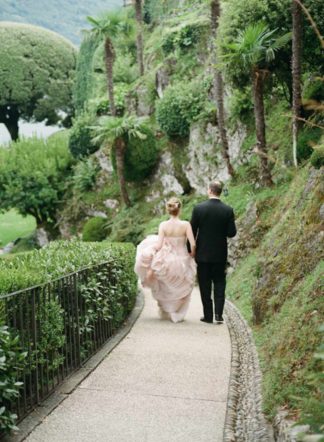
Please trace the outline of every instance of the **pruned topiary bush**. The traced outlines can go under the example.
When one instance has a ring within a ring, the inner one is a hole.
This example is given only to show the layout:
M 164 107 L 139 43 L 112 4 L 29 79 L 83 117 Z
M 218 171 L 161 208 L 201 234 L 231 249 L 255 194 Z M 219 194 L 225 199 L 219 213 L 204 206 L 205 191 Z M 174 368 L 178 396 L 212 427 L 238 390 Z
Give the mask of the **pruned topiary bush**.
M 105 218 L 101 217 L 97 216 L 99 217 L 95 217 L 91 218 L 84 224 L 82 233 L 82 237 L 83 241 L 101 241 L 105 239 L 107 235 L 107 221 Z

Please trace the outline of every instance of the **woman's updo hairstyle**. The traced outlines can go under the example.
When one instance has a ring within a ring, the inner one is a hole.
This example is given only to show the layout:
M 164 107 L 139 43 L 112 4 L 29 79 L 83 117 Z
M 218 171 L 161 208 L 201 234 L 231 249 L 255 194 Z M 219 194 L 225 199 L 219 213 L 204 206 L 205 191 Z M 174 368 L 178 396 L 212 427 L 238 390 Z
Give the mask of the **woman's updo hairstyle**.
M 181 207 L 181 202 L 178 198 L 174 197 L 173 197 L 169 199 L 166 204 L 166 209 L 169 215 L 176 216 L 179 214 Z

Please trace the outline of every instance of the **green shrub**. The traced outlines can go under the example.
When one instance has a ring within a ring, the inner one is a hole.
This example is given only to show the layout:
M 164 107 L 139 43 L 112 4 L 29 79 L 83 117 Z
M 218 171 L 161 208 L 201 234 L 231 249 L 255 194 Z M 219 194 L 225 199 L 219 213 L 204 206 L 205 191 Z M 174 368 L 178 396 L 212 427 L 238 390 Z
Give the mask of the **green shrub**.
M 125 171 L 125 178 L 127 181 L 140 182 L 149 176 L 157 163 L 159 152 L 154 134 L 148 127 L 144 127 L 140 130 L 146 135 L 146 139 L 141 139 L 131 136 L 130 138 L 124 137 L 127 144 L 124 161 Z M 112 161 L 114 169 L 116 170 L 116 158 L 115 151 L 113 148 L 112 155 Z
M 86 113 L 81 113 L 73 122 L 73 126 L 70 132 L 69 144 L 69 148 L 71 152 L 74 157 L 82 157 L 87 156 L 93 153 L 98 150 L 98 146 L 94 145 L 92 141 L 91 127 L 93 123 L 93 117 Z
M 315 100 L 319 102 L 324 100 L 324 81 L 320 78 L 316 79 L 312 78 L 309 78 L 305 83 L 302 94 L 303 96 L 303 100 L 307 101 L 308 100 Z
M 106 228 L 107 221 L 105 218 L 99 217 L 94 217 L 92 218 L 91 218 L 84 224 L 82 234 L 83 241 L 101 241 L 105 239 L 107 235 L 107 226 Z
M 201 36 L 202 30 L 202 26 L 194 23 L 195 24 L 189 24 L 184 26 L 179 30 L 174 31 L 170 33 L 165 36 L 162 42 L 162 49 L 165 55 L 169 54 L 178 48 L 179 48 L 181 52 L 185 52 L 188 48 L 192 47 L 198 43 Z
M 117 83 L 123 83 L 130 84 L 136 80 L 137 76 L 137 72 L 138 68 L 136 64 L 136 60 L 135 60 L 131 53 L 127 52 L 128 53 L 122 53 L 118 54 L 116 60 L 114 64 L 114 81 Z
M 17 416 L 10 411 L 10 403 L 16 399 L 19 395 L 19 387 L 23 384 L 17 381 L 19 372 L 26 357 L 26 353 L 22 352 L 19 342 L 19 336 L 13 332 L 10 332 L 7 326 L 2 325 L 0 328 L 0 404 L 0 434 L 3 432 L 9 432 L 12 430 L 17 430 L 15 423 Z
M 232 93 L 230 97 L 230 108 L 229 112 L 230 116 L 230 121 L 233 126 L 237 125 L 238 120 L 246 124 L 248 124 L 251 120 L 251 116 L 253 119 L 253 105 L 251 97 L 251 91 L 250 87 L 245 87 L 247 88 L 233 89 Z
M 117 116 L 123 116 L 125 109 L 125 98 L 129 91 L 129 85 L 125 83 L 116 83 L 114 90 L 115 95 L 114 96 Z M 91 109 L 97 116 L 108 115 L 110 111 L 110 107 L 109 100 L 106 95 L 104 95 L 99 97 L 91 100 L 89 105 Z
M 310 161 L 313 167 L 317 168 L 315 169 L 320 169 L 323 165 L 324 167 L 324 144 L 320 144 L 320 145 L 314 147 L 313 152 L 310 158 Z
M 96 182 L 96 179 L 100 169 L 97 163 L 91 158 L 87 158 L 77 163 L 74 169 L 73 182 L 73 187 L 80 192 L 84 192 L 93 189 Z
M 157 102 L 157 120 L 162 130 L 170 137 L 187 137 L 189 134 L 190 123 L 198 119 L 200 114 L 205 109 L 207 98 L 207 92 L 201 85 L 196 82 L 192 82 L 188 84 L 178 83 L 172 86 L 168 87 L 162 99 Z
M 14 208 L 22 215 L 33 215 L 38 224 L 52 225 L 56 223 L 57 212 L 68 184 L 66 179 L 70 172 L 73 160 L 67 146 L 66 133 L 58 134 L 46 140 L 34 138 L 24 139 L 12 144 L 10 149 L 0 149 L 0 209 L 7 209 Z
M 297 152 L 297 157 L 299 162 L 307 159 L 313 154 L 312 144 L 315 144 L 320 139 L 322 132 L 320 128 L 306 128 L 298 135 Z

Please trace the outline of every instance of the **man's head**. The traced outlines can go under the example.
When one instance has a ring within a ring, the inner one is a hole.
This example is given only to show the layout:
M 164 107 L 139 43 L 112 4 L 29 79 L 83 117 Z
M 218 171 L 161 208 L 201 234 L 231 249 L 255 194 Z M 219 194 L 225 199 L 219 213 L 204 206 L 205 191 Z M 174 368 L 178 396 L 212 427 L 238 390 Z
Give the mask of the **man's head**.
M 211 197 L 219 197 L 221 194 L 223 189 L 223 185 L 221 181 L 215 180 L 209 184 L 208 191 L 208 196 Z

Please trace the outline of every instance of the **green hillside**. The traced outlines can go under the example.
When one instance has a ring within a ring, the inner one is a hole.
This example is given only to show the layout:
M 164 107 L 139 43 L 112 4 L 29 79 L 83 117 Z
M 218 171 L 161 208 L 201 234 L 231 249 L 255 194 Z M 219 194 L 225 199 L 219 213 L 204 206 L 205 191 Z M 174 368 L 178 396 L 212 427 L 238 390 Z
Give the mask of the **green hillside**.
M 49 2 L 45 2 L 40 0 L 26 0 L 22 2 L 17 2 L 10 0 L 0 0 L 0 20 L 21 22 L 39 25 L 57 32 L 63 35 L 78 45 L 81 39 L 81 30 L 87 26 L 86 19 L 86 15 L 95 15 L 104 10 L 108 10 L 122 5 L 122 0 L 95 0 L 91 2 L 84 0 L 77 0 L 74 2 L 69 2 L 62 0 L 53 0 Z

